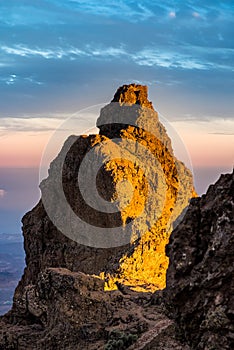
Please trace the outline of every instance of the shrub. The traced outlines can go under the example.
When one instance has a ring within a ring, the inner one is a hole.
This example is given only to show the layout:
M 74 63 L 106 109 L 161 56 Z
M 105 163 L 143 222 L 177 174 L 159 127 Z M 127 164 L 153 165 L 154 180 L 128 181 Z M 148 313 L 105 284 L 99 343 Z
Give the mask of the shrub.
M 104 350 L 124 350 L 126 349 L 135 342 L 138 338 L 138 336 L 134 334 L 121 332 L 117 331 L 112 331 L 109 336 L 110 338 L 105 346 Z

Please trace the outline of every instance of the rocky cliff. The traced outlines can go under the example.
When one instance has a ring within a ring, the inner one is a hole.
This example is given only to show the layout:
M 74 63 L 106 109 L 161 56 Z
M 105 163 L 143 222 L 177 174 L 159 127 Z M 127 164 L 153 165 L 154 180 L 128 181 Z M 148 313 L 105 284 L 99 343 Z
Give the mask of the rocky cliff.
M 215 185 L 211 185 L 206 194 L 199 198 L 193 198 L 182 222 L 176 227 L 171 236 L 166 251 L 170 259 L 169 267 L 167 273 L 167 287 L 164 293 L 166 300 L 169 315 L 175 319 L 178 333 L 188 342 L 193 349 L 234 349 L 234 343 L 234 281 L 233 276 L 234 264 L 233 260 L 234 246 L 234 173 L 222 175 Z
M 116 288 L 115 281 L 145 290 L 153 290 L 165 287 L 165 279 L 168 260 L 165 254 L 165 246 L 171 231 L 172 223 L 187 205 L 194 193 L 192 176 L 189 170 L 174 156 L 170 140 L 165 130 L 147 97 L 147 87 L 133 84 L 124 86 L 118 89 L 112 102 L 103 108 L 97 121 L 97 125 L 100 129 L 100 135 L 71 136 L 65 143 L 59 155 L 51 164 L 48 178 L 41 183 L 42 199 L 35 208 L 23 217 L 23 229 L 27 266 L 23 277 L 16 291 L 15 300 L 19 301 L 24 289 L 27 285 L 36 283 L 39 273 L 49 267 L 62 267 L 67 269 L 101 276 L 106 282 L 106 289 Z M 81 179 L 79 184 L 77 178 Z
M 142 317 L 137 300 L 148 300 L 147 294 L 142 298 L 141 294 L 134 294 L 133 302 L 130 290 L 143 291 L 153 291 L 164 288 L 168 263 L 168 258 L 165 254 L 165 246 L 168 242 L 173 222 L 188 204 L 190 198 L 195 195 L 191 173 L 174 155 L 170 140 L 153 107 L 147 96 L 147 87 L 138 85 L 125 85 L 118 89 L 112 102 L 103 108 L 97 121 L 100 131 L 100 135 L 69 136 L 57 158 L 50 164 L 49 177 L 41 182 L 42 198 L 35 208 L 23 217 L 23 232 L 27 266 L 16 290 L 12 309 L 4 319 L 7 324 L 7 329 L 3 328 L 2 340 L 6 349 L 17 344 L 19 348 L 45 348 L 52 349 L 55 343 L 62 348 L 74 348 L 74 343 L 80 342 L 76 349 L 91 348 L 91 341 L 102 339 L 100 344 L 109 339 L 109 332 L 113 327 L 113 320 L 118 309 L 122 310 L 115 326 L 134 335 L 150 329 L 157 324 L 149 321 L 152 316 L 143 317 L 143 329 L 141 330 Z M 163 315 L 163 321 L 168 326 L 170 321 Z M 108 290 L 119 289 L 120 291 L 104 293 Z M 126 308 L 128 316 L 122 316 Z M 17 328 L 10 328 L 13 323 Z M 122 295 L 126 295 L 123 303 Z M 18 336 L 14 331 L 18 328 Z

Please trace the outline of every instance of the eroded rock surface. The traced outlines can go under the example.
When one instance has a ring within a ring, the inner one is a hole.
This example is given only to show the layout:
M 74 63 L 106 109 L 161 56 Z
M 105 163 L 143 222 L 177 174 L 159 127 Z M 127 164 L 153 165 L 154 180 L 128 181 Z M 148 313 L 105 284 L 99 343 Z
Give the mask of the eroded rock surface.
M 104 282 L 99 278 L 78 272 L 72 272 L 63 268 L 49 268 L 40 273 L 36 285 L 28 285 L 25 289 L 19 306 L 25 311 L 24 318 L 12 313 L 5 315 L 0 322 L 0 349 L 5 350 L 13 349 L 22 350 L 45 350 L 60 349 L 83 350 L 124 349 L 131 348 L 135 350 L 145 349 L 152 349 L 153 344 L 165 344 L 164 350 L 182 350 L 187 349 L 175 339 L 173 322 L 164 315 L 160 307 L 151 304 L 151 294 L 134 292 L 122 285 L 115 291 L 103 292 Z
M 178 325 L 178 331 L 183 338 L 187 340 L 193 349 L 234 349 L 234 281 L 233 277 L 234 267 L 233 255 L 234 251 L 234 173 L 222 175 L 215 185 L 211 185 L 206 194 L 199 198 L 193 198 L 183 220 L 172 233 L 167 251 L 170 261 L 167 273 L 167 287 L 164 293 L 169 313 L 175 320 Z

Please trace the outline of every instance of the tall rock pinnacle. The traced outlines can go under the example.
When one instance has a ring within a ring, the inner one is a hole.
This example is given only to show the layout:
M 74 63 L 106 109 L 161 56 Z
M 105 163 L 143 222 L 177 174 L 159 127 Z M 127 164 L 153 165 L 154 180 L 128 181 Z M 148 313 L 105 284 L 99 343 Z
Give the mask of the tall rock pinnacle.
M 70 136 L 59 154 L 50 166 L 48 178 L 41 182 L 42 199 L 35 208 L 24 216 L 23 223 L 27 267 L 15 294 L 15 303 L 13 309 L 20 313 L 26 312 L 27 306 L 23 297 L 28 285 L 35 284 L 41 271 L 51 267 L 63 267 L 75 272 L 80 271 L 84 273 L 99 275 L 106 283 L 105 289 L 116 288 L 115 281 L 139 290 L 155 290 L 165 287 L 166 271 L 168 264 L 168 259 L 165 254 L 165 246 L 169 238 L 173 222 L 188 204 L 189 200 L 194 194 L 192 175 L 185 165 L 174 156 L 170 140 L 152 105 L 148 100 L 146 86 L 132 84 L 123 86 L 115 93 L 113 101 L 101 110 L 97 125 L 100 129 L 100 135 Z
M 29 325 L 20 327 L 20 334 L 24 334 L 21 349 L 53 349 L 55 343 L 57 348 L 76 349 L 84 349 L 88 338 L 89 349 L 103 348 L 103 338 L 107 332 L 103 327 L 115 326 L 115 311 L 121 307 L 126 315 L 119 317 L 126 325 L 131 318 L 135 331 L 142 333 L 142 329 L 152 326 L 152 318 L 139 320 L 133 303 L 122 303 L 124 292 L 129 289 L 133 295 L 133 300 L 137 299 L 131 290 L 138 291 L 151 292 L 165 287 L 168 258 L 164 252 L 171 232 L 173 223 L 188 204 L 194 193 L 192 174 L 174 155 L 170 139 L 156 112 L 148 99 L 146 86 L 131 84 L 120 87 L 115 94 L 112 102 L 101 109 L 97 122 L 100 133 L 92 135 L 70 136 L 66 141 L 57 157 L 51 163 L 48 176 L 40 185 L 42 197 L 38 204 L 23 217 L 23 232 L 27 266 L 16 290 L 12 309 L 5 318 L 9 330 L 12 323 L 19 325 Z M 12 349 L 12 344 L 19 344 L 17 334 L 12 330 L 0 336 L 0 347 Z M 98 341 L 102 338 L 101 347 L 91 346 L 93 341 Z M 126 306 L 134 310 L 134 315 L 125 310 Z M 36 336 L 33 347 L 31 342 L 32 333 Z

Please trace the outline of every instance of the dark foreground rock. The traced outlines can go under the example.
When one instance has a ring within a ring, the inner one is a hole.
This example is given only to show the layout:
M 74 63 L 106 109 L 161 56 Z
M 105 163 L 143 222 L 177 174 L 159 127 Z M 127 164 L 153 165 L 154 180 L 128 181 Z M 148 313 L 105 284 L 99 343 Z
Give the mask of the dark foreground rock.
M 172 233 L 167 250 L 170 262 L 167 274 L 167 287 L 164 293 L 169 313 L 177 323 L 177 330 L 183 338 L 187 340 L 193 349 L 234 349 L 234 281 L 233 277 L 234 267 L 234 172 L 231 174 L 222 175 L 215 185 L 211 185 L 206 194 L 199 198 L 192 199 L 189 207 L 183 220 Z
M 40 275 L 36 285 L 29 285 L 25 291 L 20 306 L 25 312 L 24 318 L 12 312 L 4 316 L 0 322 L 1 329 L 0 334 L 0 349 L 26 349 L 30 350 L 36 349 L 40 350 L 65 349 L 83 350 L 112 349 L 154 349 L 155 344 L 162 344 L 164 350 L 178 349 L 176 350 L 188 349 L 174 339 L 174 323 L 164 315 L 160 306 L 151 304 L 151 293 L 141 293 L 132 291 L 123 285 L 119 285 L 119 290 L 104 292 L 104 282 L 99 278 L 78 272 L 72 272 L 66 269 L 58 268 L 45 269 Z

